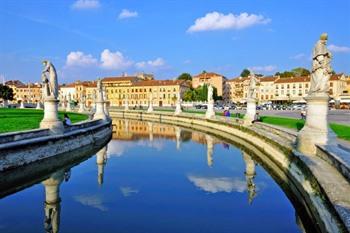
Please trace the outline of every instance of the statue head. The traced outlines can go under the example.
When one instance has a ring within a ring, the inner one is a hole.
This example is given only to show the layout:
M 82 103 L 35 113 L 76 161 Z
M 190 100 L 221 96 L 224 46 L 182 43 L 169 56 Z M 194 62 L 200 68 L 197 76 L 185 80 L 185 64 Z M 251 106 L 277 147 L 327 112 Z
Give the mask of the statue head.
M 42 63 L 45 67 L 46 66 L 48 62 L 47 60 L 43 60 Z
M 326 43 L 326 42 L 328 39 L 328 34 L 326 33 L 322 33 L 320 37 L 320 40 L 325 43 Z

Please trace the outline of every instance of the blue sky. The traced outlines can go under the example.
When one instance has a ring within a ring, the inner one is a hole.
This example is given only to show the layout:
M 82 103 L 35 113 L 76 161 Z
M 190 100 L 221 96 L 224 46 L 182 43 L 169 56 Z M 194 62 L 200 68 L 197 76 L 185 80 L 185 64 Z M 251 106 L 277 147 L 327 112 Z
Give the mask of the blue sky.
M 311 64 L 310 59 L 312 48 L 322 32 L 329 32 L 329 45 L 334 57 L 333 66 L 336 72 L 350 73 L 350 0 L 283 0 L 204 0 L 148 1 L 135 0 L 123 1 L 101 0 L 0 0 L 0 73 L 7 79 L 17 79 L 34 82 L 40 80 L 41 62 L 45 58 L 51 60 L 57 68 L 60 83 L 76 80 L 92 80 L 99 77 L 120 75 L 123 71 L 129 74 L 142 71 L 154 73 L 157 79 L 171 79 L 183 72 L 197 74 L 204 70 L 221 73 L 229 78 L 237 77 L 244 68 L 249 67 L 258 73 L 271 74 L 301 66 L 309 68 Z

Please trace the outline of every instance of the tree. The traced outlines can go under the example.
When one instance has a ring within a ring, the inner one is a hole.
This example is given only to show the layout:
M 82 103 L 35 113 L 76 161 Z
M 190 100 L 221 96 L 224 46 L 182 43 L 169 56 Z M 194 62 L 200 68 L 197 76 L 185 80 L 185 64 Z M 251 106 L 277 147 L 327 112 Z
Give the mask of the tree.
M 5 85 L 1 84 L 0 85 L 0 98 L 2 98 L 4 100 L 12 100 L 15 98 L 13 98 L 14 96 L 13 89 Z
M 183 97 L 184 101 L 207 101 L 208 87 L 207 85 L 203 85 L 201 86 L 200 86 L 195 89 L 189 89 L 186 91 L 185 92 Z M 215 101 L 218 100 L 223 97 L 218 97 L 217 94 L 217 90 L 214 86 L 213 89 L 213 98 Z
M 184 92 L 183 99 L 185 101 L 193 101 L 194 99 L 194 95 L 192 87 L 191 89 L 189 89 Z
M 244 69 L 241 73 L 240 76 L 243 77 L 248 77 L 250 75 L 250 71 L 248 69 Z
M 309 70 L 302 67 L 297 67 L 299 68 L 295 68 L 290 71 L 294 73 L 294 76 L 298 76 L 296 77 L 302 76 L 306 76 L 310 75 L 310 71 Z
M 183 73 L 177 77 L 177 80 L 192 80 L 192 76 L 188 73 Z

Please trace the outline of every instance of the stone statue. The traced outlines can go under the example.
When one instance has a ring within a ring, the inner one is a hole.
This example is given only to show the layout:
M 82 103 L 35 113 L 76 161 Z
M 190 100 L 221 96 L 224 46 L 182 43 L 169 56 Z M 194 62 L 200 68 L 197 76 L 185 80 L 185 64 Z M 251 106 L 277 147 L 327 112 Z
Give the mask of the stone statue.
M 318 93 L 320 94 L 324 94 L 328 92 L 328 82 L 330 78 L 332 71 L 331 64 L 332 55 L 326 47 L 328 36 L 325 32 L 320 36 L 320 40 L 316 44 L 313 50 L 312 72 L 311 75 L 311 83 L 310 87 L 309 94 L 310 95 Z
M 212 102 L 213 100 L 213 89 L 212 85 L 209 84 L 208 87 L 208 93 L 207 100 L 208 102 Z
M 46 97 L 52 97 L 55 99 L 59 98 L 58 97 L 58 85 L 56 69 L 50 61 L 44 60 L 43 62 L 44 68 L 42 72 L 43 92 L 43 96 Z M 47 75 L 48 73 L 49 77 L 48 79 Z
M 254 99 L 256 96 L 256 87 L 258 80 L 253 72 L 251 72 L 249 83 L 248 96 L 248 98 Z

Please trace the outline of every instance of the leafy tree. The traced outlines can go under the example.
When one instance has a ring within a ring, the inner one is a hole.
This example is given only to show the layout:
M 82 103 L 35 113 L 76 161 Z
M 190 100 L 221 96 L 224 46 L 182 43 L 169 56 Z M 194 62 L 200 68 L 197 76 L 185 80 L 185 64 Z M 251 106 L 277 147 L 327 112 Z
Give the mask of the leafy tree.
M 177 77 L 177 80 L 192 80 L 192 76 L 188 73 L 183 73 Z
M 309 70 L 302 67 L 297 67 L 299 68 L 295 68 L 290 71 L 293 72 L 295 76 L 299 77 L 300 76 L 306 76 L 310 75 L 310 71 Z
M 208 87 L 207 85 L 204 85 L 200 86 L 195 89 L 189 89 L 185 92 L 183 97 L 184 101 L 207 101 Z M 213 89 L 213 98 L 214 100 L 218 100 L 223 97 L 218 97 L 217 94 L 217 90 L 214 86 Z
M 248 69 L 244 69 L 241 73 L 240 76 L 243 77 L 248 77 L 250 75 L 250 71 Z
M 13 89 L 5 85 L 1 84 L 0 85 L 0 98 L 2 98 L 4 100 L 13 100 L 14 98 L 14 96 Z
M 183 99 L 185 101 L 193 101 L 194 99 L 194 92 L 192 88 L 190 89 L 189 89 L 184 92 Z

